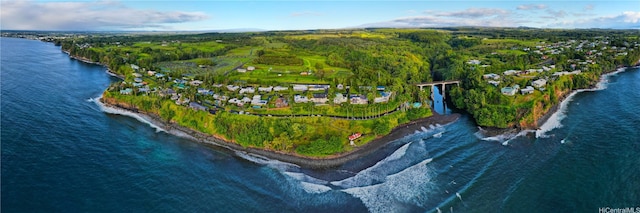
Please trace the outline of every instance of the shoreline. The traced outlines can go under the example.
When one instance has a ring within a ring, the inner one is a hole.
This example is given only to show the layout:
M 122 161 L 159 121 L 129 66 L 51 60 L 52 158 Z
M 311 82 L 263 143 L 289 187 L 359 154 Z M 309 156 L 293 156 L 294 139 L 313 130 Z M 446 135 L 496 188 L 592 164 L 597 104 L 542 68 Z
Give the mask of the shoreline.
M 201 143 L 225 148 L 235 152 L 241 152 L 283 162 L 295 164 L 301 167 L 315 169 L 321 169 L 334 168 L 342 165 L 348 162 L 368 155 L 396 140 L 412 134 L 423 127 L 433 125 L 444 125 L 452 123 L 458 120 L 461 115 L 457 114 L 446 115 L 434 114 L 429 117 L 423 118 L 395 127 L 389 134 L 375 139 L 350 151 L 325 157 L 311 157 L 299 155 L 292 153 L 287 153 L 251 147 L 242 147 L 241 145 L 207 134 L 181 126 L 175 123 L 168 123 L 164 121 L 157 115 L 139 111 L 136 109 L 130 109 L 122 106 L 105 103 L 101 97 L 97 101 L 105 107 L 123 111 L 135 114 L 148 122 L 170 134 L 180 137 L 186 138 Z
M 524 131 L 530 131 L 537 137 L 542 136 L 538 133 L 542 130 L 542 134 L 553 129 L 557 127 L 555 126 L 544 128 L 546 123 L 548 123 L 550 118 L 557 114 L 560 109 L 561 111 L 562 105 L 566 105 L 565 101 L 569 98 L 581 92 L 588 91 L 596 91 L 601 89 L 601 84 L 605 82 L 608 77 L 615 74 L 626 71 L 627 69 L 636 67 L 640 66 L 640 59 L 637 64 L 630 66 L 624 66 L 602 73 L 599 78 L 598 82 L 585 89 L 576 89 L 568 91 L 558 98 L 558 102 L 552 106 L 540 117 L 536 121 L 536 128 L 523 128 L 518 126 L 514 127 L 506 128 L 488 127 L 484 127 L 478 126 L 486 137 L 492 137 L 500 135 L 511 134 L 515 135 Z

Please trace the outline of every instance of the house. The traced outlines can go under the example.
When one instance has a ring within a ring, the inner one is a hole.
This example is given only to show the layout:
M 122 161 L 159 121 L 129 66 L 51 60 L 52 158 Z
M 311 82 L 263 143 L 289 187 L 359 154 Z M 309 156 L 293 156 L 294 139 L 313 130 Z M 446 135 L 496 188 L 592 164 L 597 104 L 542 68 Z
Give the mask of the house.
M 377 86 L 376 89 L 378 91 L 385 91 L 386 88 L 383 86 Z
M 297 103 L 307 103 L 309 101 L 307 97 L 306 96 L 296 95 L 294 97 L 294 102 Z
M 139 83 L 140 83 L 144 80 L 141 78 L 134 78 L 134 82 Z
M 514 75 L 518 73 L 518 71 L 514 70 L 506 70 L 508 71 L 504 71 L 503 74 L 506 75 Z
M 532 94 L 534 92 L 534 88 L 531 86 L 526 86 L 526 87 L 520 90 L 523 95 L 528 94 Z
M 493 85 L 497 87 L 500 83 L 500 81 L 489 80 L 488 83 Z
M 207 111 L 208 108 L 196 102 L 190 102 L 189 105 L 189 107 L 195 110 L 198 110 Z
M 276 99 L 275 103 L 275 107 L 278 108 L 287 107 L 288 105 L 287 100 L 282 97 L 278 97 L 280 98 Z
M 233 104 L 237 104 L 242 102 L 236 98 L 233 98 L 228 101 L 228 102 Z
M 348 101 L 347 97 L 343 96 L 342 93 L 336 93 L 334 99 L 334 103 L 336 104 L 340 104 Z
M 308 89 L 307 85 L 294 85 L 293 88 L 294 91 L 302 92 L 303 91 L 307 91 Z
M 512 96 L 516 94 L 519 88 L 519 87 L 520 86 L 516 87 L 517 85 L 513 87 L 503 87 L 501 90 L 501 92 L 502 94 Z
M 132 86 L 137 87 L 141 87 L 145 84 L 143 83 L 136 82 L 132 84 L 134 85 Z
M 313 97 L 311 99 L 312 102 L 316 104 L 324 104 L 328 101 L 327 94 L 323 93 L 319 93 L 321 94 L 313 94 Z
M 271 92 L 273 88 L 274 87 L 271 86 L 267 87 L 260 87 L 259 86 L 258 91 L 263 92 Z
M 497 80 L 501 77 L 499 75 L 492 73 L 488 74 L 484 74 L 483 76 L 483 79 L 492 79 Z
M 374 98 L 374 103 L 385 103 L 389 101 L 391 94 L 391 93 L 384 92 L 380 92 L 381 97 L 378 97 Z
M 367 98 L 363 95 L 351 95 L 350 100 L 351 104 L 368 104 L 368 102 Z
M 149 76 L 153 76 L 157 73 L 154 71 L 153 71 L 149 70 L 151 71 L 147 71 L 147 73 Z
M 241 94 L 248 93 L 255 93 L 255 89 L 252 87 L 248 87 L 240 89 L 239 93 Z
M 165 74 L 160 73 L 156 73 L 155 76 L 157 78 L 162 78 L 166 76 Z
M 239 68 L 236 70 L 240 73 L 246 73 L 247 71 L 247 70 L 243 68 Z
M 339 90 L 343 90 L 344 88 L 345 87 L 341 84 L 338 84 L 336 88 Z
M 347 138 L 351 141 L 355 140 L 361 137 L 363 135 L 360 133 L 355 133 L 351 135 Z
M 241 102 L 245 103 L 249 103 L 253 100 L 247 97 L 243 97 L 245 98 L 241 99 Z
M 320 91 L 324 90 L 329 89 L 330 85 L 308 85 L 308 90 L 311 91 Z
M 198 86 L 202 84 L 204 82 L 199 80 L 198 80 L 194 80 L 188 83 L 193 86 Z
M 134 64 L 132 64 L 130 65 L 132 69 L 137 70 L 135 71 L 139 70 L 140 67 Z
M 210 92 L 210 90 L 202 88 L 198 88 L 197 91 L 197 93 L 201 94 L 205 94 Z
M 132 75 L 136 78 L 141 78 L 142 76 L 142 74 L 138 73 L 133 73 Z
M 482 62 L 479 60 L 474 59 L 470 60 L 466 63 L 469 64 L 474 65 L 478 65 Z
M 164 97 L 165 96 L 172 96 L 178 93 L 175 93 L 177 92 L 172 89 L 168 89 L 160 93 L 160 96 Z
M 532 85 L 537 88 L 543 87 L 545 86 L 547 81 L 544 79 L 539 79 L 534 81 L 533 80 Z
M 132 94 L 133 90 L 130 88 L 125 88 L 127 89 L 120 90 L 120 94 L 124 95 L 128 95 Z
M 267 101 L 265 100 L 261 100 L 261 95 L 254 95 L 252 101 L 251 99 L 251 104 L 257 106 L 262 106 L 267 104 Z
M 235 91 L 239 89 L 239 86 L 232 85 L 228 85 L 226 86 L 229 91 Z
M 309 75 L 309 73 L 307 72 L 301 72 L 300 75 L 305 76 Z
M 139 90 L 138 91 L 142 93 L 146 93 L 150 92 L 150 88 L 147 86 L 148 87 L 139 88 Z
M 246 70 L 249 71 L 254 71 L 255 69 L 255 67 L 253 66 L 248 66 Z
M 287 91 L 288 89 L 288 87 L 277 86 L 272 89 L 277 92 L 278 91 Z

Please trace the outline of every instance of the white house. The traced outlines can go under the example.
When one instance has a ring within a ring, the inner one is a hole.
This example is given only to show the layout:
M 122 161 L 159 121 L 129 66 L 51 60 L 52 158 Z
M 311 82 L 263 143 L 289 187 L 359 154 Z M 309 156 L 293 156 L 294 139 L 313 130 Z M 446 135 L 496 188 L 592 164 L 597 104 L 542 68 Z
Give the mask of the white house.
M 275 91 L 284 91 L 288 90 L 288 87 L 277 86 L 272 89 Z
M 267 87 L 260 87 L 259 86 L 258 91 L 263 92 L 271 92 L 273 88 L 274 87 L 271 86 Z
M 328 101 L 327 94 L 321 93 L 319 94 L 313 94 L 313 98 L 310 100 L 316 104 L 324 104 Z
M 492 73 L 488 74 L 484 74 L 483 77 L 485 79 L 492 79 L 497 80 L 501 77 L 499 75 Z
M 508 71 L 504 71 L 503 74 L 506 75 L 513 75 L 518 73 L 518 71 L 514 70 L 506 70 Z
M 254 71 L 255 69 L 255 67 L 253 66 L 248 66 L 246 70 L 249 71 Z
M 473 59 L 471 60 L 470 60 L 466 63 L 473 65 L 478 65 L 482 62 L 479 60 Z
M 239 93 L 241 94 L 248 93 L 255 93 L 255 89 L 252 87 L 248 87 L 240 89 Z
M 336 104 L 340 104 L 348 101 L 347 97 L 343 96 L 342 93 L 336 93 L 334 100 L 335 105 Z
M 239 68 L 236 70 L 240 73 L 246 73 L 247 71 L 248 70 L 243 68 Z
M 294 85 L 293 88 L 294 91 L 307 91 L 308 89 L 307 85 Z
M 526 87 L 520 90 L 523 95 L 526 94 L 532 94 L 534 92 L 534 88 L 530 86 L 526 86 Z
M 500 81 L 489 80 L 488 83 L 493 85 L 497 87 L 500 83 Z
M 545 86 L 547 81 L 544 79 L 539 79 L 537 80 L 532 82 L 532 85 L 537 88 L 543 87 Z
M 296 95 L 294 97 L 294 102 L 299 103 L 307 103 L 309 100 L 306 96 Z
M 228 90 L 233 91 L 235 91 L 239 89 L 239 86 L 232 85 L 228 85 L 226 86 Z

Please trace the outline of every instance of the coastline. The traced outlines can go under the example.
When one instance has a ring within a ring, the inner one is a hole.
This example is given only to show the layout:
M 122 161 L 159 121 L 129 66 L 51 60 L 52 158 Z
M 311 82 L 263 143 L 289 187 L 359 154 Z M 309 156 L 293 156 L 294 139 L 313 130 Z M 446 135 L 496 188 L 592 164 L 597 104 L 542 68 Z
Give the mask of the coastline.
M 122 80 L 126 79 L 125 78 L 125 76 L 120 75 L 113 72 L 105 65 L 100 63 L 101 62 L 94 62 L 86 58 L 71 55 L 69 51 L 61 50 L 62 52 L 67 54 L 71 58 L 85 63 L 103 66 L 103 67 L 107 68 L 106 73 L 114 77 L 116 77 Z
M 487 127 L 479 127 L 484 136 L 489 137 L 493 137 L 501 135 L 511 135 L 515 136 L 521 133 L 535 133 L 535 137 L 543 137 L 546 132 L 557 127 L 560 124 L 552 124 L 548 123 L 551 118 L 558 115 L 559 111 L 563 108 L 572 97 L 578 93 L 588 91 L 597 91 L 602 89 L 602 83 L 605 83 L 608 77 L 627 70 L 627 69 L 640 66 L 640 59 L 636 64 L 631 66 L 621 66 L 614 70 L 610 70 L 601 74 L 598 82 L 585 89 L 576 89 L 568 91 L 558 98 L 558 102 L 551 106 L 541 117 L 537 118 L 535 123 L 536 128 L 523 128 L 519 126 L 507 128 Z
M 584 89 L 575 89 L 567 92 L 560 97 L 558 103 L 554 104 L 544 115 L 537 119 L 536 123 L 537 123 L 538 129 L 542 127 L 549 119 L 553 114 L 557 113 L 560 109 L 562 104 L 570 97 L 578 93 L 586 91 L 595 91 L 603 89 L 602 84 L 606 82 L 607 78 L 618 73 L 626 71 L 627 69 L 636 67 L 640 65 L 640 59 L 637 64 L 630 66 L 626 66 L 620 67 L 615 70 L 611 70 L 607 72 L 602 73 L 599 78 L 599 81 L 592 85 L 588 88 Z
M 457 121 L 461 115 L 457 114 L 445 115 L 435 114 L 431 116 L 397 126 L 389 134 L 375 139 L 361 146 L 356 147 L 351 151 L 325 157 L 311 157 L 299 155 L 292 153 L 277 152 L 275 151 L 250 147 L 244 147 L 238 144 L 217 137 L 184 127 L 174 123 L 168 123 L 156 115 L 124 107 L 103 102 L 103 98 L 99 98 L 96 102 L 107 108 L 111 108 L 117 111 L 123 111 L 137 115 L 154 126 L 170 134 L 193 140 L 200 143 L 212 145 L 225 148 L 231 151 L 247 153 L 247 154 L 279 161 L 295 164 L 301 167 L 315 169 L 324 169 L 338 167 L 348 162 L 368 155 L 388 144 L 396 140 L 412 134 L 423 127 L 433 125 L 445 125 Z

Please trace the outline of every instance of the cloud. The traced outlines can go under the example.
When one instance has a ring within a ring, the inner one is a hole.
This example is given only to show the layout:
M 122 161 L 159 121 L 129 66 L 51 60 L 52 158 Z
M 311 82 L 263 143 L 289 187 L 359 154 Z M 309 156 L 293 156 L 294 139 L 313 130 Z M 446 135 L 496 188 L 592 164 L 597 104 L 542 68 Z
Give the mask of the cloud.
M 134 29 L 168 29 L 167 24 L 190 22 L 204 20 L 210 18 L 205 13 L 199 12 L 170 11 L 142 10 L 129 8 L 116 1 L 78 2 L 44 2 L 46 3 L 27 1 L 3 1 L 2 6 L 2 13 L 0 17 L 3 29 L 28 30 L 111 30 Z
M 550 27 L 575 28 L 602 28 L 625 29 L 640 29 L 640 11 L 626 11 L 619 15 L 613 16 L 608 16 L 598 17 L 590 19 L 584 19 L 572 21 L 567 21 L 555 23 L 549 26 Z
M 509 14 L 509 11 L 501 9 L 489 8 L 470 8 L 462 11 L 446 12 L 441 12 L 433 14 L 436 16 L 447 17 L 471 18 L 490 17 L 490 16 L 503 15 Z
M 552 19 L 556 20 L 560 18 L 564 18 L 567 14 L 565 11 L 561 10 L 555 11 L 557 10 L 547 9 L 546 11 L 548 15 L 544 16 L 541 16 L 541 18 Z
M 322 14 L 318 12 L 308 11 L 305 11 L 301 12 L 295 12 L 290 15 L 294 17 L 305 16 L 321 16 Z
M 584 10 L 593 10 L 595 6 L 591 4 L 587 5 L 584 7 Z
M 519 19 L 513 16 L 509 11 L 484 9 L 480 10 L 474 9 L 469 9 L 464 11 L 452 12 L 435 12 L 429 15 L 405 17 L 383 22 L 371 23 L 359 26 L 360 27 L 381 27 L 404 28 L 419 28 L 440 27 L 463 26 L 477 26 L 500 27 L 511 27 L 520 26 L 528 21 Z
M 517 10 L 539 10 L 546 9 L 547 7 L 547 5 L 543 4 L 526 4 L 524 5 L 519 5 L 517 8 Z

